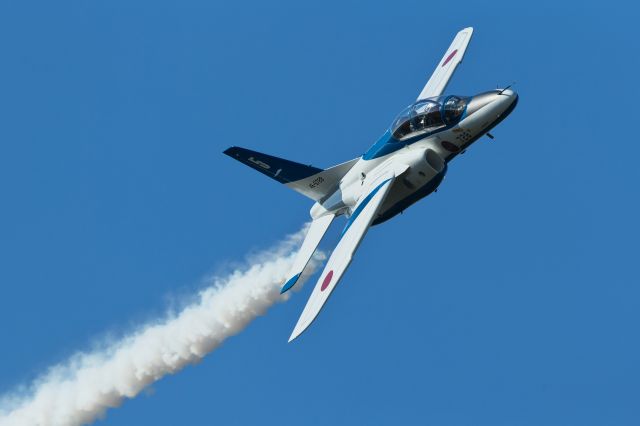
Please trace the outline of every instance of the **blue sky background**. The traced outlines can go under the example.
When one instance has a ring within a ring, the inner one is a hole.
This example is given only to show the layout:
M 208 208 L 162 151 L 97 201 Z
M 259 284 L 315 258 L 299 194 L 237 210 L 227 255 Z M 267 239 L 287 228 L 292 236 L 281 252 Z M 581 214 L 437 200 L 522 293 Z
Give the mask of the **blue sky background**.
M 312 285 L 257 320 L 204 361 L 154 385 L 153 391 L 109 412 L 99 425 L 187 425 L 235 424 L 634 425 L 640 424 L 640 280 L 637 273 L 639 225 L 638 65 L 637 8 L 629 2 L 383 2 L 37 1 L 0 2 L 0 342 L 0 393 L 5 393 L 110 333 L 118 335 L 162 314 L 171 301 L 196 291 L 202 277 L 280 240 L 308 220 L 309 201 L 221 154 L 229 145 L 239 145 L 322 167 L 360 156 L 402 108 L 414 100 L 458 29 L 472 25 L 477 32 L 448 92 L 469 95 L 515 82 L 521 100 L 515 112 L 493 132 L 497 140 L 482 139 L 452 164 L 440 191 L 369 234 L 338 290 L 310 331 L 292 345 L 286 343 Z M 330 250 L 338 235 L 338 225 L 322 246 Z

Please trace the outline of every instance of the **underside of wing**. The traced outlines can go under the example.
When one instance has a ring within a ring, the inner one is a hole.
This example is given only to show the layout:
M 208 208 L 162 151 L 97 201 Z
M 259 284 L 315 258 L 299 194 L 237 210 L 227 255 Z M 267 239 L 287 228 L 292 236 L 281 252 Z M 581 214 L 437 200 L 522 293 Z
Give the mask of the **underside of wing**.
M 473 33 L 473 28 L 469 27 L 458 32 L 456 36 L 420 94 L 418 100 L 441 95 L 444 91 L 451 77 L 462 60 Z
M 329 214 L 314 220 L 309 227 L 309 229 L 301 247 L 297 254 L 293 265 L 288 275 L 288 278 L 281 290 L 281 294 L 287 291 L 295 285 L 318 246 L 323 237 L 330 226 L 335 217 L 335 214 Z
M 299 336 L 314 320 L 329 297 L 351 262 L 353 255 L 357 249 L 386 197 L 395 179 L 395 174 L 391 171 L 379 176 L 369 192 L 359 203 L 347 223 L 340 240 L 335 248 L 326 265 L 289 339 L 289 343 Z

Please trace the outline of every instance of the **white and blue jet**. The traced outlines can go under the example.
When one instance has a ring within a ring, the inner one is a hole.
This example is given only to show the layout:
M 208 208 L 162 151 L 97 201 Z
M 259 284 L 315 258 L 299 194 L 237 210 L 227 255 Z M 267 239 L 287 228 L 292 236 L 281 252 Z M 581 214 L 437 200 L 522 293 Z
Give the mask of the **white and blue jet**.
M 492 137 L 488 132 L 512 112 L 518 101 L 518 95 L 509 88 L 493 90 L 469 97 L 450 95 L 442 95 L 455 70 L 462 60 L 473 33 L 473 28 L 465 28 L 458 33 L 415 102 L 403 110 L 384 134 L 363 156 L 324 170 L 238 147 L 230 147 L 224 153 L 316 201 L 310 211 L 313 220 L 282 291 L 287 291 L 296 283 L 332 222 L 337 216 L 345 215 L 349 218 L 333 251 L 289 339 L 294 340 L 312 323 L 344 274 L 369 227 L 386 221 L 436 190 L 446 174 L 448 163 L 474 142 L 485 135 Z

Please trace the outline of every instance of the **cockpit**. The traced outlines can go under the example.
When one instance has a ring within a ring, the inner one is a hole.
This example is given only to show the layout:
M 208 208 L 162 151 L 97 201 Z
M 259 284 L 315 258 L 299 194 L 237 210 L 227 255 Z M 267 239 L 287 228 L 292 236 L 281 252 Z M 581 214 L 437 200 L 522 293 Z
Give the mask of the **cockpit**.
M 391 126 L 391 130 L 393 138 L 398 140 L 402 140 L 425 133 L 434 131 L 442 127 L 454 125 L 461 119 L 470 98 L 466 97 L 450 96 L 442 96 L 440 97 L 421 100 L 406 108 L 400 113 Z

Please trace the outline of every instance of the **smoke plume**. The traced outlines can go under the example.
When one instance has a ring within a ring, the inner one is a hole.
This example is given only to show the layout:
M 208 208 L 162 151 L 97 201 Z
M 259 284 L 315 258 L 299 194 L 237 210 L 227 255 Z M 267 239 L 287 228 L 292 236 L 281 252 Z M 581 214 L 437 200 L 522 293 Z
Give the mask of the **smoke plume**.
M 196 362 L 215 349 L 228 337 L 238 333 L 252 320 L 263 313 L 276 302 L 286 299 L 278 292 L 292 264 L 296 249 L 307 229 L 303 229 L 268 251 L 251 256 L 248 266 L 234 271 L 226 276 L 212 279 L 210 286 L 200 292 L 196 300 L 176 314 L 169 314 L 161 320 L 146 325 L 103 349 L 76 354 L 64 363 L 53 367 L 44 375 L 28 386 L 25 392 L 15 392 L 0 399 L 0 426 L 75 426 L 89 423 L 104 415 L 107 409 L 119 406 L 125 398 L 133 398 L 147 386 L 168 374 L 174 373 L 188 365 Z M 320 253 L 310 263 L 305 275 L 310 275 L 324 256 Z

